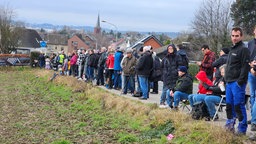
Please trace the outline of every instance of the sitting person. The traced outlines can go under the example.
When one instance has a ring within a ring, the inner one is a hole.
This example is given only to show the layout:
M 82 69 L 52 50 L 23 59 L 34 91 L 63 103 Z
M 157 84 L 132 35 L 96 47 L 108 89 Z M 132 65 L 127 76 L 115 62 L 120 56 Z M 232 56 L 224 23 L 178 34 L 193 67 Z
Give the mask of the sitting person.
M 188 99 L 188 95 L 192 93 L 193 84 L 193 80 L 191 76 L 187 73 L 187 69 L 186 66 L 179 66 L 178 69 L 178 75 L 179 77 L 174 88 L 171 90 L 167 90 L 167 99 L 170 99 L 172 96 L 174 100 L 174 109 L 176 110 L 178 109 L 178 105 L 180 101 L 180 100 L 184 99 Z M 172 100 L 167 100 L 167 102 L 170 102 Z M 172 108 L 172 102 L 171 104 L 167 104 L 171 106 Z
M 210 117 L 209 117 L 204 120 L 209 121 L 212 119 L 213 119 L 214 115 L 216 112 L 215 105 L 220 102 L 221 98 L 221 95 L 225 95 L 225 82 L 224 77 L 226 64 L 222 65 L 219 69 L 222 77 L 221 76 L 219 80 L 214 82 L 214 86 L 210 86 L 206 84 L 204 84 L 204 87 L 208 90 L 212 90 L 213 92 L 213 94 L 211 95 L 207 95 L 204 100 L 207 106 L 209 114 L 210 114 Z M 215 118 L 218 119 L 218 116 Z M 225 102 L 224 100 L 223 102 Z
M 207 90 L 203 85 L 203 83 L 205 83 L 210 86 L 214 85 L 213 84 L 212 81 L 208 78 L 205 71 L 199 71 L 196 75 L 195 77 L 198 79 L 199 83 L 198 87 L 198 91 L 197 94 L 190 94 L 188 97 L 189 103 L 190 101 L 190 106 L 193 107 L 194 102 L 196 102 L 195 96 L 196 97 L 205 97 L 205 94 L 211 94 L 212 92 L 211 90 Z

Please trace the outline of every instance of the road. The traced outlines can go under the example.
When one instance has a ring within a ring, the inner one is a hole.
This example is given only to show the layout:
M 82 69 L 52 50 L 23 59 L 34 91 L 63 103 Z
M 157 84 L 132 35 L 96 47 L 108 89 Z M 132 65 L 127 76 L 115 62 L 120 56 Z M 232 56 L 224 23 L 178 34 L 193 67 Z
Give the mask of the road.
M 159 82 L 159 90 L 158 94 L 149 94 L 149 99 L 145 100 L 140 100 L 136 97 L 132 97 L 131 94 L 121 95 L 121 91 L 113 89 L 108 89 L 103 86 L 98 86 L 112 93 L 114 93 L 121 96 L 135 100 L 142 101 L 140 102 L 147 103 L 156 103 L 158 106 L 160 103 L 160 98 L 162 91 L 163 83 L 161 82 Z M 225 108 L 223 108 L 223 111 L 218 113 L 219 117 L 219 119 L 215 121 L 211 121 L 208 123 L 212 123 L 222 127 L 224 127 L 226 119 L 226 115 Z M 194 83 L 193 86 L 193 93 L 197 93 L 198 84 L 196 83 Z M 251 119 L 250 111 L 247 107 L 247 118 L 248 120 Z M 248 127 L 246 135 L 248 135 L 252 133 L 250 129 L 251 129 L 251 126 L 249 124 Z M 182 110 L 182 109 L 179 110 L 183 111 L 183 112 L 188 114 L 189 111 L 186 109 Z M 190 109 L 192 108 L 188 105 L 188 106 Z M 238 122 L 239 121 L 235 122 L 238 123 Z M 237 128 L 237 123 L 236 126 Z M 248 89 L 247 90 L 248 92 Z M 171 113 L 171 110 L 170 111 Z

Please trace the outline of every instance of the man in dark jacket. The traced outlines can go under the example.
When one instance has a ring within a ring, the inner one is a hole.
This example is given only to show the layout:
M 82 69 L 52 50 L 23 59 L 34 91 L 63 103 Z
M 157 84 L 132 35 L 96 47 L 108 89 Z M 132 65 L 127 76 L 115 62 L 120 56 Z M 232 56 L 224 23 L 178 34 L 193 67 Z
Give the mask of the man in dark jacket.
M 136 71 L 139 79 L 139 83 L 141 88 L 142 93 L 142 97 L 139 98 L 146 101 L 149 97 L 148 90 L 149 86 L 149 82 L 148 78 L 152 70 L 153 66 L 153 62 L 152 53 L 150 51 L 151 46 L 147 46 L 143 47 L 143 53 L 141 57 L 139 58 L 138 63 L 136 66 Z
M 179 66 L 178 71 L 179 79 L 178 79 L 174 88 L 167 91 L 168 96 L 167 98 L 173 97 L 174 101 L 174 109 L 178 110 L 178 107 L 180 100 L 188 99 L 188 95 L 191 94 L 192 94 L 193 82 L 193 78 L 187 73 L 187 69 L 186 66 Z M 168 104 L 171 105 L 173 104 Z M 170 101 L 169 99 L 168 101 Z
M 107 52 L 105 51 L 107 51 L 106 47 L 102 47 L 101 49 L 101 53 L 100 57 L 98 61 L 98 67 L 97 65 L 98 69 L 97 80 L 97 85 L 104 85 L 104 67 L 106 62 L 107 56 Z
M 217 81 L 222 77 L 220 73 L 220 69 L 219 71 L 220 66 L 224 65 L 225 63 L 226 65 L 227 57 L 229 52 L 229 48 L 222 48 L 219 55 L 221 56 L 214 62 L 213 61 L 212 67 L 215 67 L 216 68 L 215 77 L 216 78 L 215 81 Z
M 227 84 L 226 87 L 226 101 L 227 107 L 226 105 L 227 120 L 225 125 L 226 129 L 231 131 L 234 132 L 234 125 L 237 117 L 239 121 L 238 128 L 238 133 L 241 134 L 246 134 L 247 126 L 247 116 L 245 106 L 245 90 L 247 82 L 248 76 L 250 58 L 250 54 L 249 49 L 243 44 L 242 39 L 243 33 L 241 28 L 235 27 L 234 29 L 233 27 L 231 34 L 231 38 L 233 45 L 230 50 L 227 61 L 227 65 L 225 73 L 225 79 Z

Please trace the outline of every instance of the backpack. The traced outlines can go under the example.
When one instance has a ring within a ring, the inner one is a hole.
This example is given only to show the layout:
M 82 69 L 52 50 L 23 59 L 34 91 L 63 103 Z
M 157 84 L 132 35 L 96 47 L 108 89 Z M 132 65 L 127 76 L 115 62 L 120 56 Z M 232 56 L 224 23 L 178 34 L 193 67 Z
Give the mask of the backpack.
M 198 120 L 199 120 L 205 117 L 209 117 L 210 116 L 206 105 L 204 101 L 200 101 L 202 102 L 197 102 L 193 105 L 191 114 L 193 119 Z
M 160 58 L 156 56 L 153 60 L 153 69 L 152 69 L 149 77 L 149 81 L 151 81 L 152 82 L 161 80 L 162 72 L 161 67 L 161 63 Z
M 179 54 L 181 57 L 182 65 L 187 67 L 188 69 L 189 67 L 189 60 L 186 53 L 179 53 Z

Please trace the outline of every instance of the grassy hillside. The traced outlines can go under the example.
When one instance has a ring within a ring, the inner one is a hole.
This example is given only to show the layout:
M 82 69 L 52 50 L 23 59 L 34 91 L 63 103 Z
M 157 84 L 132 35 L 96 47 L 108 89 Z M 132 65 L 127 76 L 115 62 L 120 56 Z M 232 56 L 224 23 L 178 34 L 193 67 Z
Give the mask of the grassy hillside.
M 121 143 L 189 143 L 193 144 L 204 143 L 242 143 L 245 137 L 237 137 L 220 128 L 205 122 L 192 120 L 189 116 L 180 112 L 171 112 L 166 109 L 160 109 L 154 104 L 145 104 L 109 93 L 101 89 L 76 80 L 75 78 L 59 76 L 52 82 L 48 81 L 54 72 L 43 70 L 26 68 L 22 67 L 15 68 L 0 67 L 0 74 L 0 143 L 52 143 L 56 144 L 63 143 Z M 166 135 L 170 134 L 174 134 L 174 139 L 170 141 L 166 141 Z

